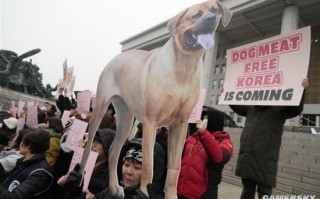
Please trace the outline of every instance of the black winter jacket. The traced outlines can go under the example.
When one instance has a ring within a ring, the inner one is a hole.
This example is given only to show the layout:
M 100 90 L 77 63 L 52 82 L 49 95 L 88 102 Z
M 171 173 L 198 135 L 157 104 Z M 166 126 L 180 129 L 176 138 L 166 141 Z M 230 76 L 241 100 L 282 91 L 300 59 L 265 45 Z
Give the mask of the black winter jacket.
M 165 167 L 165 154 L 164 150 L 160 144 L 156 142 L 155 141 L 154 152 L 154 158 L 153 177 L 152 186 L 155 192 L 155 196 L 151 199 L 156 198 L 163 198 L 164 194 L 163 189 L 164 189 L 163 184 L 166 168 Z M 126 152 L 133 146 L 137 146 L 141 147 L 142 145 L 141 139 L 135 139 L 137 140 L 127 141 L 126 143 L 123 147 L 120 153 L 118 167 L 118 178 L 122 180 L 122 175 L 121 171 L 123 158 Z M 147 198 L 143 196 L 142 192 L 139 191 L 139 187 L 126 187 L 128 188 L 124 188 L 124 192 L 125 196 L 124 199 L 138 199 Z M 114 195 L 113 197 L 109 188 L 108 188 L 106 189 L 105 189 L 101 192 L 96 194 L 94 198 L 97 199 L 110 199 L 114 198 Z
M 299 106 L 244 106 L 230 105 L 230 108 L 236 113 L 247 118 L 240 140 L 240 147 L 235 174 L 240 177 L 254 181 L 261 184 L 274 187 L 276 183 L 277 170 L 279 157 L 279 153 L 285 120 L 299 115 L 303 109 L 304 96 L 303 96 Z
M 93 194 L 100 192 L 109 186 L 109 169 L 108 162 L 104 162 L 104 163 L 100 165 L 95 167 L 92 173 L 88 187 L 88 190 Z M 107 128 L 103 129 L 99 129 L 96 133 L 94 139 L 94 140 L 99 142 L 103 145 L 103 149 L 106 155 L 108 152 L 115 136 L 115 131 L 111 129 Z M 73 190 L 67 190 L 63 198 L 74 199 L 81 199 L 85 198 L 85 194 L 83 194 L 81 189 L 75 189 Z
M 11 199 L 27 199 L 47 198 L 46 195 L 47 191 L 50 187 L 53 181 L 53 177 L 51 174 L 51 170 L 46 160 L 44 155 L 38 154 L 28 160 L 23 161 L 24 158 L 19 159 L 16 166 L 6 179 L 0 186 L 0 198 Z

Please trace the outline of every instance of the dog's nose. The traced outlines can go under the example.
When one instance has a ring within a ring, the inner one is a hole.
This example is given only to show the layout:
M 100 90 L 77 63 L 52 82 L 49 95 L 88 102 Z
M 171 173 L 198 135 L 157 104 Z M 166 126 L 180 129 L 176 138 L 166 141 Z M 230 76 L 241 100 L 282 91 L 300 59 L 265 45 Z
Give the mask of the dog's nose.
M 215 14 L 210 12 L 211 13 L 207 13 L 204 17 L 204 21 L 207 23 L 211 23 L 215 21 L 216 19 L 216 15 Z

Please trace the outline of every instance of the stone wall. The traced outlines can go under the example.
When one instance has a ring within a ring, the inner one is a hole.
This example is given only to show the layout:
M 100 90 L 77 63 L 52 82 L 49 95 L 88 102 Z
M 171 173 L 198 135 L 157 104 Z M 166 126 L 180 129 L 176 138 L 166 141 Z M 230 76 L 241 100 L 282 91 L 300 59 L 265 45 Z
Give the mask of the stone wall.
M 284 132 L 282 139 L 282 144 L 280 154 L 280 159 L 278 165 L 277 184 L 273 194 L 295 195 L 306 194 L 318 195 L 316 198 L 320 198 L 320 135 L 314 135 L 310 133 L 306 133 Z M 240 177 L 235 176 L 235 170 L 237 158 L 239 151 L 240 136 L 242 131 L 240 128 L 226 128 L 225 131 L 230 132 L 234 147 L 234 153 L 232 158 L 223 171 L 223 181 L 229 183 L 240 186 L 242 186 Z
M 30 102 L 39 103 L 39 105 L 40 107 L 44 105 L 45 102 L 48 102 L 52 104 L 55 104 L 55 101 L 42 98 L 19 92 L 14 91 L 9 89 L 3 88 L 5 87 L 0 87 L 0 103 L 2 103 L 4 108 L 8 109 L 9 107 L 10 109 L 12 100 L 17 101 L 22 100 L 26 102 Z M 17 104 L 16 105 L 17 107 Z

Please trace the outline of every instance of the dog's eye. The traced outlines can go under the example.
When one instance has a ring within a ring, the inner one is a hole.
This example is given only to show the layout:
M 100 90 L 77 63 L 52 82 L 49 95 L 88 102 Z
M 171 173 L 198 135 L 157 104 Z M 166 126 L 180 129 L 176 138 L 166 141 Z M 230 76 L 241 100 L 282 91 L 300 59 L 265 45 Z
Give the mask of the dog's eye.
M 201 10 L 196 13 L 197 14 L 192 15 L 192 19 L 198 18 L 201 17 L 201 16 L 203 12 Z

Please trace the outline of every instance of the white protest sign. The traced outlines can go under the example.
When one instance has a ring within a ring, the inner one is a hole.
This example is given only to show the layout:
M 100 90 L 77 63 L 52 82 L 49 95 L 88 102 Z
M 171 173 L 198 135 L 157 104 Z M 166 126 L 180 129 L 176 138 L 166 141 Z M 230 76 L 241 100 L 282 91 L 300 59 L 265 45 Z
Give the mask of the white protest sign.
M 288 33 L 238 47 L 227 51 L 227 63 L 224 90 L 220 97 L 219 104 L 252 105 L 279 105 L 286 106 L 299 105 L 304 89 L 301 84 L 303 79 L 307 77 L 310 53 L 311 35 L 310 27 L 306 27 Z

